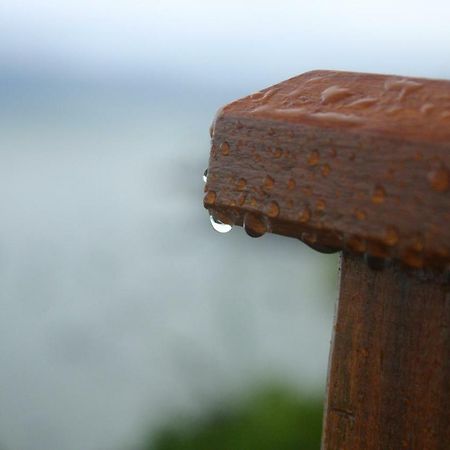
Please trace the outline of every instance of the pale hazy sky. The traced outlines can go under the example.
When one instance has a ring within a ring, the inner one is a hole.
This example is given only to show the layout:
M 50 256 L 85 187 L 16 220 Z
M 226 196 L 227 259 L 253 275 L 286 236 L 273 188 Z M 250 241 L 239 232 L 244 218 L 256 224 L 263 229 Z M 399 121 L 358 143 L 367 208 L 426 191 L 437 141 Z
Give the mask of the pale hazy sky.
M 25 68 L 66 69 L 83 73 L 143 73 L 156 70 L 210 81 L 219 80 L 227 82 L 237 79 L 276 78 L 285 73 L 293 74 L 313 68 L 334 68 L 380 72 L 385 71 L 427 76 L 450 76 L 450 4 L 449 0 L 411 1 L 400 0 L 356 1 L 327 0 L 323 1 L 257 1 L 229 0 L 225 2 L 198 1 L 74 0 L 59 1 L 3 0 L 0 4 L 0 64 Z

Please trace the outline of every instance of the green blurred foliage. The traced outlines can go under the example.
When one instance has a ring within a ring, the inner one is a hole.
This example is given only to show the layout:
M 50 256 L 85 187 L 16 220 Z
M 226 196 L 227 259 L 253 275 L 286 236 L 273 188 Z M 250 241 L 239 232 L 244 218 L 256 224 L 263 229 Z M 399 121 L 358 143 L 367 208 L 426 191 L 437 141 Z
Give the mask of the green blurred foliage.
M 142 450 L 318 450 L 320 445 L 323 403 L 318 399 L 306 399 L 287 389 L 270 387 L 257 392 L 240 405 L 227 411 L 216 412 L 199 421 L 168 426 L 160 430 L 152 440 Z

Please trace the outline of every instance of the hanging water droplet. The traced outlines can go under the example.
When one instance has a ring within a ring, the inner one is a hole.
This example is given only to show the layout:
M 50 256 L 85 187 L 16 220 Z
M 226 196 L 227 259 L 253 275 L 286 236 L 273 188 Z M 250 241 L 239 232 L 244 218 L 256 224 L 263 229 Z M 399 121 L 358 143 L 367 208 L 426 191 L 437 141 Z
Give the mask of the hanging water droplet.
M 266 221 L 263 216 L 260 216 L 256 214 L 251 213 L 247 213 L 244 217 L 244 229 L 249 236 L 255 238 L 263 236 L 268 230 L 268 225 Z
M 219 220 L 212 215 L 210 215 L 210 221 L 214 230 L 220 233 L 228 233 L 232 228 L 232 226 L 224 223 Z
M 207 181 L 208 169 L 205 169 L 204 173 L 203 174 L 203 180 L 205 184 Z

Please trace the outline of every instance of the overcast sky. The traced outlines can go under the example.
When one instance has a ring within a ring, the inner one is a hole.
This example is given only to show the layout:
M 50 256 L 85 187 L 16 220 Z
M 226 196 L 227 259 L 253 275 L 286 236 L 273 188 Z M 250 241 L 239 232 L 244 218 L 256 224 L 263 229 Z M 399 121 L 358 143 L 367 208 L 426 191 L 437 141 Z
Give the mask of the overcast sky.
M 112 0 L 67 0 L 63 1 L 3 0 L 0 4 L 0 64 L 24 69 L 69 70 L 90 75 L 108 73 L 131 74 L 154 72 L 176 74 L 210 82 L 227 82 L 238 79 L 276 79 L 286 73 L 293 74 L 313 68 L 335 68 L 381 72 L 385 71 L 427 76 L 450 76 L 450 2 L 446 0 L 414 1 L 394 0 L 362 1 L 303 1 L 229 0 L 225 2 L 166 0 L 162 1 Z

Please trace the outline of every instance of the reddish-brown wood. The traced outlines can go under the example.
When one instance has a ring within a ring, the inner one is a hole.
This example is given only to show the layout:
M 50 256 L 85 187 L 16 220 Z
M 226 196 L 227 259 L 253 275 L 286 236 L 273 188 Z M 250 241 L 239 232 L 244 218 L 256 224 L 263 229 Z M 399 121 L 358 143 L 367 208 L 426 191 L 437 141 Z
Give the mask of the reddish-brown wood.
M 220 110 L 212 126 L 212 145 L 204 205 L 221 221 L 241 225 L 245 222 L 250 235 L 259 235 L 267 231 L 298 238 L 319 248 L 335 248 L 382 258 L 395 258 L 412 267 L 435 266 L 441 268 L 450 263 L 450 82 L 342 72 L 316 71 L 304 74 L 230 104 Z
M 450 450 L 450 285 L 447 278 L 450 266 L 450 82 L 341 72 L 317 71 L 304 74 L 225 106 L 218 113 L 211 129 L 212 145 L 203 204 L 218 221 L 244 226 L 249 235 L 256 237 L 268 231 L 300 239 L 321 251 L 342 250 L 341 287 L 330 363 L 327 404 L 325 410 L 323 450 Z M 363 261 L 362 254 L 371 263 L 395 259 L 394 263 L 381 271 L 373 271 Z
M 450 450 L 450 287 L 435 279 L 422 280 L 395 265 L 383 271 L 374 271 L 368 268 L 359 257 L 344 254 L 342 259 L 340 292 L 330 362 L 327 406 L 324 427 L 323 450 L 343 449 L 378 450 Z

